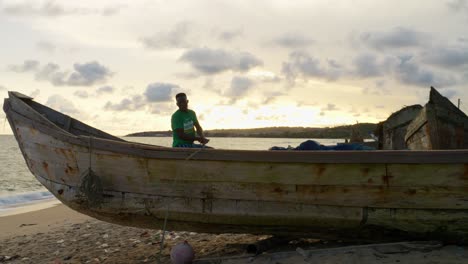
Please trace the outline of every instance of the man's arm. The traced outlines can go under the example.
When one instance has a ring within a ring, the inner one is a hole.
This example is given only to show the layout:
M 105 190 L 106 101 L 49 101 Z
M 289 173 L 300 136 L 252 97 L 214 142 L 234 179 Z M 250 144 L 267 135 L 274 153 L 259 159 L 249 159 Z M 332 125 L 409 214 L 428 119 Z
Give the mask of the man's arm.
M 199 134 L 199 139 L 197 139 L 200 143 L 205 144 L 209 142 L 209 139 L 205 138 L 203 133 L 203 129 L 202 128 L 198 122 L 195 122 L 194 125 L 196 128 L 198 136 Z
M 176 128 L 175 131 L 178 137 L 181 139 L 189 141 L 196 141 L 194 140 L 200 141 L 200 137 L 194 136 L 189 135 L 184 133 L 184 129 L 182 128 Z

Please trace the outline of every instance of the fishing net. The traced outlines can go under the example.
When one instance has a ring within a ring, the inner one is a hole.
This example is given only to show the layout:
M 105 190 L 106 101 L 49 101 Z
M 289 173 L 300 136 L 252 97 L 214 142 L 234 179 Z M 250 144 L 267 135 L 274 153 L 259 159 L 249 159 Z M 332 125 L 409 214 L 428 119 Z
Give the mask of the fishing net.
M 100 179 L 91 168 L 87 168 L 89 169 L 84 173 L 84 177 L 82 177 L 82 183 L 81 181 L 80 191 L 84 197 L 88 207 L 98 207 L 102 204 L 103 200 L 103 190 L 102 183 Z

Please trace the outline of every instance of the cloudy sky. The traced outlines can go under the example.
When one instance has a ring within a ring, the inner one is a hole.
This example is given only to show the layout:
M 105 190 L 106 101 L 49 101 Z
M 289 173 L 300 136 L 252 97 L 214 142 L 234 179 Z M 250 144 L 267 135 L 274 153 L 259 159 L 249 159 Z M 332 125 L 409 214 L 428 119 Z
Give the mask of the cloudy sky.
M 462 110 L 468 113 L 468 0 L 403 0 L 385 1 L 375 0 L 337 1 L 315 0 L 212 1 L 146 0 L 122 1 L 85 0 L 79 1 L 0 0 L 0 92 L 5 98 L 9 89 L 30 95 L 40 102 L 105 131 L 118 135 L 141 131 L 170 129 L 170 116 L 177 109 L 173 98 L 177 92 L 187 92 L 190 101 L 189 106 L 197 112 L 200 122 L 205 129 L 280 126 L 299 126 L 318 127 L 381 121 L 403 106 L 426 103 L 431 84 L 455 103 L 460 97 Z M 0 134 L 11 134 L 8 123 L 2 122 Z M 0 118 L 5 119 L 2 111 Z

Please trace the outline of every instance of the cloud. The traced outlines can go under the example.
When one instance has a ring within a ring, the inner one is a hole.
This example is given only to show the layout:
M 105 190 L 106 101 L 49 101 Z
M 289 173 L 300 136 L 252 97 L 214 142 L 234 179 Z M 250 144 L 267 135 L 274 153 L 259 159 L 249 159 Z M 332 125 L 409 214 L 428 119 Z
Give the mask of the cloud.
M 309 46 L 313 44 L 314 42 L 313 40 L 303 36 L 304 35 L 287 33 L 288 34 L 284 34 L 273 40 L 273 43 L 280 46 L 288 48 L 301 48 Z
M 148 102 L 164 102 L 171 101 L 174 93 L 174 89 L 178 89 L 181 88 L 177 85 L 168 83 L 153 83 L 148 85 L 144 94 Z
M 89 96 L 88 92 L 83 90 L 80 90 L 76 91 L 72 94 L 80 98 L 88 98 Z
M 446 3 L 448 8 L 453 11 L 456 12 L 460 12 L 467 11 L 468 9 L 468 1 L 466 0 L 453 0 Z
M 409 29 L 399 27 L 387 32 L 368 32 L 361 34 L 360 39 L 363 42 L 367 45 L 373 48 L 378 50 L 391 49 L 397 49 L 402 48 L 417 47 L 422 45 L 430 38 L 427 34 L 419 32 Z
M 308 53 L 299 51 L 294 52 L 290 53 L 288 62 L 284 62 L 282 66 L 282 72 L 286 77 L 290 81 L 294 81 L 298 77 L 303 77 L 304 79 L 313 78 L 323 78 L 329 80 L 335 80 L 344 74 L 344 69 L 333 61 L 328 61 L 328 66 L 322 66 L 319 60 L 309 55 Z
M 109 101 L 105 104 L 104 108 L 105 110 L 122 111 L 137 111 L 146 109 L 152 113 L 165 113 L 169 109 L 165 109 L 165 104 L 161 104 L 172 100 L 174 95 L 180 87 L 178 85 L 167 83 L 150 83 L 143 94 L 131 95 L 127 98 L 122 99 L 119 103 L 113 103 Z M 153 104 L 158 103 L 160 104 Z
M 27 60 L 21 65 L 9 65 L 7 68 L 7 70 L 15 72 L 20 73 L 35 71 L 37 70 L 40 64 L 38 61 L 34 60 Z
M 74 65 L 74 70 L 70 73 L 60 70 L 60 66 L 53 63 L 49 63 L 41 67 L 39 62 L 31 60 L 27 60 L 21 65 L 11 65 L 7 68 L 12 71 L 20 73 L 25 72 L 34 72 L 36 80 L 48 81 L 55 86 L 91 86 L 100 83 L 105 82 L 112 74 L 109 69 L 95 61 L 82 64 L 76 63 Z
M 241 29 L 236 29 L 238 30 L 224 31 L 223 31 L 218 34 L 218 38 L 224 41 L 231 41 L 236 38 L 242 35 L 243 34 L 243 30 Z
M 337 108 L 335 104 L 328 103 L 327 105 L 321 108 L 320 116 L 323 116 L 327 113 L 325 112 L 332 111 L 337 111 L 341 109 Z
M 68 114 L 78 114 L 79 112 L 77 108 L 75 107 L 71 101 L 62 96 L 56 94 L 49 97 L 46 103 L 46 105 L 58 111 Z
M 165 32 L 159 32 L 154 35 L 150 37 L 142 38 L 141 41 L 147 49 L 165 49 L 186 48 L 190 48 L 193 44 L 193 40 L 191 39 L 189 26 L 188 22 L 183 22 L 176 25 L 172 30 Z
M 41 68 L 36 71 L 35 76 L 36 80 L 44 81 L 48 81 L 54 85 L 55 86 L 61 86 L 66 85 L 66 80 L 67 73 L 65 72 L 61 72 L 60 70 L 60 66 L 56 64 L 52 63 L 48 63 Z
M 102 9 L 78 8 L 66 7 L 60 4 L 53 0 L 49 0 L 38 4 L 34 1 L 26 1 L 21 3 L 9 4 L 5 4 L 2 10 L 5 14 L 9 15 L 22 16 L 32 16 L 55 17 L 69 15 L 90 15 L 99 14 L 105 16 L 114 15 L 120 10 L 122 6 L 118 6 L 106 7 Z
M 230 70 L 238 72 L 244 72 L 249 70 L 254 67 L 262 65 L 262 61 L 251 54 L 246 52 L 230 52 L 219 49 L 200 48 L 196 48 L 185 52 L 179 59 L 180 60 L 188 63 L 198 71 L 204 74 L 215 74 Z
M 400 62 L 393 68 L 394 73 L 397 80 L 404 84 L 426 87 L 433 86 L 437 86 L 441 87 L 453 85 L 457 82 L 453 77 L 444 75 L 440 73 L 436 74 L 432 71 L 427 69 L 421 68 L 417 63 L 413 61 L 411 56 L 407 57 L 400 58 Z
M 362 54 L 355 58 L 353 62 L 354 65 L 356 70 L 355 69 L 355 74 L 360 77 L 366 78 L 371 77 L 381 76 L 383 73 L 381 69 L 381 65 L 378 64 L 376 56 L 369 54 Z
M 444 68 L 453 68 L 465 66 L 468 66 L 468 47 L 443 47 L 441 48 L 435 49 L 423 54 L 423 61 L 429 64 L 435 65 Z
M 83 64 L 75 63 L 74 66 L 75 71 L 71 73 L 67 81 L 67 84 L 73 86 L 88 86 L 105 81 L 107 77 L 111 76 L 113 74 L 106 67 L 101 65 L 98 62 L 95 61 L 86 63 Z
M 262 104 L 267 104 L 271 103 L 275 100 L 280 96 L 283 96 L 287 94 L 280 92 L 266 92 L 262 102 Z
M 34 91 L 30 93 L 30 97 L 34 98 L 38 96 L 39 96 L 40 92 L 40 91 L 41 90 L 38 89 L 34 90 Z
M 244 95 L 255 85 L 254 81 L 246 77 L 236 76 L 232 78 L 231 82 L 230 87 L 226 93 L 227 96 L 234 97 L 238 98 Z
M 97 92 L 98 95 L 101 95 L 107 93 L 109 94 L 115 92 L 115 88 L 111 86 L 104 86 L 99 88 L 98 88 L 96 92 Z
M 49 53 L 54 53 L 56 49 L 55 45 L 52 44 L 48 42 L 43 41 L 39 41 L 41 42 L 36 43 L 36 47 L 41 51 L 43 51 Z
M 126 98 L 115 104 L 111 103 L 110 101 L 105 104 L 104 108 L 105 110 L 124 111 L 135 111 L 144 109 L 144 108 L 147 104 L 147 102 L 143 96 L 139 95 L 135 95 L 130 98 Z

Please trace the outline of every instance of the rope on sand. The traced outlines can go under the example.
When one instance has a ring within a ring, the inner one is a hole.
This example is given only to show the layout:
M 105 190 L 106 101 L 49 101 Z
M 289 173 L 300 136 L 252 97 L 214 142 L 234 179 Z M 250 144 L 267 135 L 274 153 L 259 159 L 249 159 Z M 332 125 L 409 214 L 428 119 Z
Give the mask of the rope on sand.
M 165 212 L 163 227 L 161 235 L 160 246 L 160 251 L 159 251 L 157 263 L 162 263 L 161 260 L 162 252 L 164 248 L 165 236 L 167 223 L 169 212 L 170 203 L 167 203 L 167 206 Z M 192 153 L 186 158 L 185 157 L 185 161 L 192 159 L 195 155 L 202 151 L 205 147 L 205 145 L 203 145 L 202 148 L 200 148 Z M 173 183 L 172 181 L 172 187 L 174 187 L 176 183 L 178 178 L 178 174 L 176 174 L 176 178 L 175 176 Z

